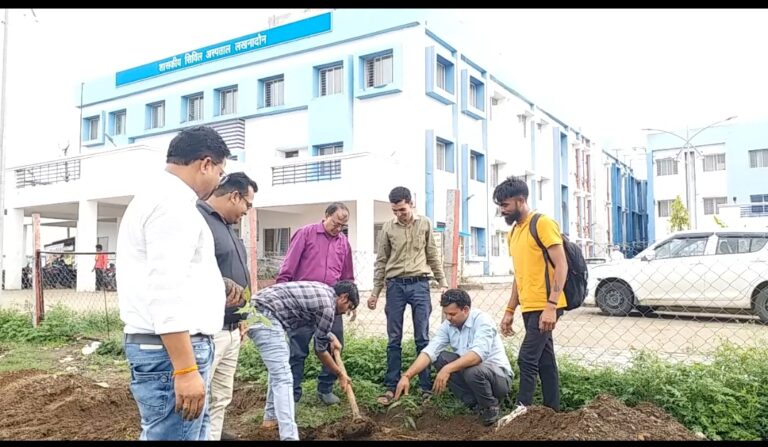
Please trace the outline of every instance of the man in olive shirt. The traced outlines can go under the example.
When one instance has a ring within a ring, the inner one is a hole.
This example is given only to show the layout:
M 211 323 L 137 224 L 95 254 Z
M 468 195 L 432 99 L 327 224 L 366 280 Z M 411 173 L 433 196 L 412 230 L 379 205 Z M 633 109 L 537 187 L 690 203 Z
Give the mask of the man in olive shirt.
M 404 187 L 396 187 L 390 192 L 389 197 L 395 218 L 384 223 L 377 242 L 378 246 L 372 294 L 368 301 L 369 309 L 374 310 L 386 279 L 386 296 L 385 313 L 387 321 L 388 344 L 387 349 L 387 368 L 385 376 L 386 392 L 379 397 L 378 402 L 382 405 L 388 405 L 394 400 L 394 392 L 399 380 L 402 365 L 401 352 L 404 313 L 406 305 L 410 305 L 413 319 L 414 335 L 417 354 L 429 343 L 429 320 L 432 308 L 429 286 L 430 274 L 439 282 L 441 293 L 448 289 L 436 244 L 432 234 L 432 225 L 427 217 L 418 215 L 413 212 L 413 204 L 410 191 Z M 430 368 L 425 368 L 419 375 L 419 383 L 423 397 L 430 397 L 431 391 Z

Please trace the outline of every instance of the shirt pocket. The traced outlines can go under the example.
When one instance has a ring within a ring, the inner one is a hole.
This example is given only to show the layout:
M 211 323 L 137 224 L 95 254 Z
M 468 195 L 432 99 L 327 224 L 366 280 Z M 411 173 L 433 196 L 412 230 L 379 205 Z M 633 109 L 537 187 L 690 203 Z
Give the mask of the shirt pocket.
M 422 231 L 419 231 L 414 241 L 413 247 L 415 252 L 420 252 L 424 250 L 426 246 L 426 233 Z

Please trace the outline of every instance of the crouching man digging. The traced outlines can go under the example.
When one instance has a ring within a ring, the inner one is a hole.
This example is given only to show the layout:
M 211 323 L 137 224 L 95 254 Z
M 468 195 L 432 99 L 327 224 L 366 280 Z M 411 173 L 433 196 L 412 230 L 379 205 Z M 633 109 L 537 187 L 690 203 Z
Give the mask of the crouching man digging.
M 509 394 L 513 372 L 493 319 L 485 312 L 471 308 L 471 299 L 466 291 L 459 289 L 450 289 L 442 294 L 440 303 L 446 318 L 428 344 L 421 352 L 413 363 L 402 376 L 396 388 L 395 395 L 396 401 L 403 394 L 408 394 L 410 379 L 433 363 L 438 372 L 433 385 L 433 392 L 440 395 L 447 386 L 459 400 L 479 415 L 484 426 L 490 426 L 499 419 L 500 403 Z M 443 351 L 448 346 L 453 352 Z

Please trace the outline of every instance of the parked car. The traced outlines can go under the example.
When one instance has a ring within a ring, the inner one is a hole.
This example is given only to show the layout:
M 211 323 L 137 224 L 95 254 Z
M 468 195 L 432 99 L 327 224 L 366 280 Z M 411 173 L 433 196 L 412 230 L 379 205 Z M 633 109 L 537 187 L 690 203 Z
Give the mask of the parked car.
M 652 245 L 631 259 L 590 266 L 589 293 L 584 303 L 596 305 L 605 313 L 612 315 L 627 315 L 634 309 L 645 313 L 657 308 L 669 308 L 687 311 L 730 311 L 746 310 L 758 316 L 762 322 L 768 323 L 768 230 L 749 230 L 723 229 L 715 231 L 700 231 L 690 230 L 676 233 Z

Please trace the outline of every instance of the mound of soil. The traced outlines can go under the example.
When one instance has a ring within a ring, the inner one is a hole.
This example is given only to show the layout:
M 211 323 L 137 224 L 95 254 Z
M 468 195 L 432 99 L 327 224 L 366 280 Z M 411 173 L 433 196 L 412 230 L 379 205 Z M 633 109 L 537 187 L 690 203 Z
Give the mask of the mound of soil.
M 579 411 L 556 413 L 547 408 L 535 406 L 497 431 L 492 427 L 483 427 L 476 416 L 464 415 L 441 419 L 433 408 L 427 408 L 416 421 L 416 431 L 405 427 L 404 418 L 395 411 L 374 416 L 366 430 L 372 433 L 359 439 L 382 440 L 688 440 L 697 440 L 696 436 L 659 408 L 649 404 L 628 407 L 610 396 L 600 396 Z M 140 433 L 140 420 L 137 408 L 126 383 L 113 384 L 106 388 L 84 377 L 73 374 L 52 374 L 35 369 L 0 374 L 0 440 L 136 440 Z M 225 429 L 242 440 L 278 440 L 278 429 L 263 429 L 252 413 L 264 405 L 264 390 L 250 385 L 241 385 L 236 388 L 225 418 Z M 299 429 L 302 440 L 348 438 L 351 420 L 323 427 Z
M 105 388 L 84 377 L 70 374 L 54 375 L 36 370 L 23 370 L 0 375 L 0 439 L 27 440 L 87 440 L 110 439 L 138 439 L 140 431 L 140 420 L 137 407 L 126 385 Z
M 532 407 L 524 414 L 514 419 L 506 425 L 482 438 L 492 440 L 698 440 L 697 436 L 659 408 L 646 403 L 633 407 L 629 407 L 612 397 L 603 395 L 596 398 L 587 406 L 576 411 L 565 413 L 556 413 L 547 407 Z

